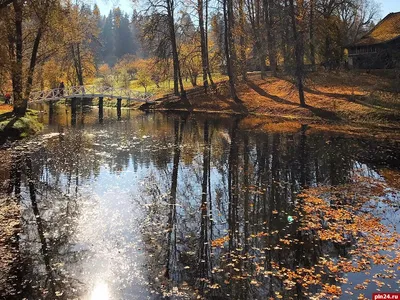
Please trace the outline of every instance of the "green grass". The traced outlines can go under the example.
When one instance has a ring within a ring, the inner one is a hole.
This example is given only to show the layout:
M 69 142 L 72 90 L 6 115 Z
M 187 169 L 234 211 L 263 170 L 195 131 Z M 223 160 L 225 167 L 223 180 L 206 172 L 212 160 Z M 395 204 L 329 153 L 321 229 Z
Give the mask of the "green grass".
M 159 95 L 171 93 L 173 92 L 173 80 L 167 80 L 160 83 L 158 88 L 155 83 L 153 83 L 147 87 L 147 92 L 155 93 Z M 141 92 L 145 92 L 145 88 L 139 84 L 138 80 L 131 80 L 129 84 L 130 89 Z M 219 82 L 227 79 L 228 77 L 219 73 L 212 74 L 214 82 Z M 183 84 L 185 89 L 189 89 L 193 87 L 189 79 L 187 81 L 183 78 Z M 123 87 L 123 81 L 115 81 L 113 85 L 117 88 Z M 197 84 L 202 86 L 202 75 L 200 74 L 197 79 Z M 101 84 L 101 78 L 97 78 L 93 80 L 93 84 Z
M 25 116 L 17 118 L 13 116 L 11 116 L 4 120 L 0 121 L 0 134 L 4 134 L 11 137 L 22 138 L 35 134 L 43 129 L 43 124 L 39 122 L 37 116 L 37 112 L 33 110 L 28 110 Z M 12 126 L 9 125 L 12 124 Z

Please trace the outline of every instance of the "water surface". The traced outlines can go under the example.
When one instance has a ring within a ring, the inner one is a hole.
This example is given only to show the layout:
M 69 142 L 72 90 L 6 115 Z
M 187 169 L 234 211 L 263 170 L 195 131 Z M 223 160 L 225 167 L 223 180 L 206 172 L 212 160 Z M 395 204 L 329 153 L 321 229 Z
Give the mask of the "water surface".
M 97 110 L 84 107 L 74 119 L 66 106 L 56 106 L 54 116 L 44 113 L 40 116 L 47 126 L 43 135 L 12 151 L 13 163 L 2 170 L 2 178 L 10 182 L 8 192 L 20 201 L 22 230 L 17 239 L 20 261 L 10 279 L 15 284 L 16 294 L 7 297 L 34 299 L 160 299 L 164 298 L 261 299 L 283 295 L 285 299 L 304 299 L 321 289 L 317 284 L 305 290 L 300 284 L 286 290 L 282 279 L 267 275 L 275 264 L 290 269 L 313 266 L 324 256 L 332 258 L 348 255 L 353 246 L 317 241 L 297 230 L 298 224 L 287 217 L 296 215 L 297 195 L 304 188 L 322 185 L 341 185 L 351 182 L 356 174 L 384 180 L 380 173 L 383 169 L 397 172 L 400 158 L 396 143 L 347 138 L 328 133 L 308 134 L 306 125 L 295 133 L 260 133 L 243 130 L 238 119 L 231 117 L 214 117 L 142 113 L 124 110 L 119 121 L 115 109 L 106 109 L 100 123 Z M 372 274 L 348 274 L 349 282 L 342 286 L 343 291 L 363 281 Z M 323 274 L 320 282 L 340 285 L 327 274 Z M 395 278 L 386 280 L 394 292 L 398 287 Z M 362 292 L 368 297 L 377 287 L 373 285 Z M 297 243 L 283 244 L 282 239 L 295 239 Z M 398 212 L 391 216 L 393 222 L 399 222 Z

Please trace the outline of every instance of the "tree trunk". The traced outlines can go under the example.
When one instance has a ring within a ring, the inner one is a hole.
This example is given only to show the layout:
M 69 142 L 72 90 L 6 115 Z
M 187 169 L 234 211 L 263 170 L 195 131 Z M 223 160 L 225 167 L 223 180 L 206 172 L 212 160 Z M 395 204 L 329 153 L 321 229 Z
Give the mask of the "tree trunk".
M 261 79 L 265 79 L 266 75 L 266 65 L 265 67 L 266 55 L 264 53 L 260 53 L 259 55 L 259 59 L 261 75 Z
M 310 46 L 310 59 L 313 71 L 315 71 L 316 64 L 315 51 L 314 31 L 314 16 L 315 4 L 315 0 L 311 0 L 310 5 L 310 18 L 309 23 L 310 29 L 309 27 Z
M 297 83 L 299 92 L 300 106 L 305 107 L 306 105 L 305 101 L 303 81 L 304 75 L 304 54 L 303 45 L 304 41 L 303 40 L 302 29 L 298 30 L 298 26 L 299 27 L 297 23 L 297 15 L 295 11 L 294 4 L 294 0 L 289 0 L 290 6 L 290 13 L 292 21 L 293 35 L 294 35 L 295 43 L 296 70 Z
M 178 51 L 177 47 L 175 29 L 173 11 L 174 10 L 173 5 L 173 1 L 169 0 L 167 2 L 167 10 L 169 26 L 170 37 L 172 49 L 173 58 L 174 74 L 174 92 L 176 96 L 180 95 L 182 99 L 187 100 L 186 93 L 183 86 L 182 76 L 181 75 L 179 61 Z M 179 82 L 180 92 L 179 94 L 178 86 Z
M 288 0 L 284 0 L 284 6 L 285 10 L 281 16 L 281 22 L 286 25 L 283 30 L 283 41 L 282 50 L 284 63 L 284 67 L 285 71 L 288 71 L 291 64 L 291 56 L 290 49 L 292 45 L 290 35 L 290 26 L 291 20 L 290 16 L 288 19 L 288 17 L 290 9 L 289 7 Z
M 74 66 L 77 77 L 79 84 L 79 85 L 84 86 L 83 71 L 81 59 L 79 43 L 76 44 L 76 49 L 75 51 L 75 46 L 73 43 L 71 46 L 72 53 L 74 62 Z
M 266 56 L 266 52 L 264 48 L 264 44 L 265 44 L 263 36 L 264 26 L 261 25 L 265 23 L 260 21 L 263 17 L 263 11 L 261 5 L 261 0 L 252 0 L 254 1 L 249 1 L 247 6 L 248 10 L 248 14 L 252 31 L 254 38 L 254 47 L 253 51 L 256 55 L 258 59 L 261 73 L 261 78 L 264 79 L 266 75 L 266 68 L 265 64 Z M 255 2 L 255 5 L 252 3 Z
M 266 55 L 263 47 L 260 41 L 257 41 L 255 47 L 256 45 L 256 50 L 257 52 L 260 65 L 261 77 L 263 80 L 266 76 L 266 67 L 265 63 L 266 59 Z
M 34 71 L 35 69 L 37 57 L 38 50 L 42 35 L 42 27 L 39 27 L 39 28 L 36 35 L 32 51 L 29 69 L 28 72 L 27 81 L 25 91 L 25 99 L 29 99 L 29 94 L 30 94 L 33 82 Z
M 240 59 L 242 80 L 246 82 L 247 76 L 246 56 L 245 33 L 245 22 L 244 5 L 243 0 L 239 0 L 239 14 L 240 34 L 240 41 L 239 39 L 240 47 Z
M 233 23 L 233 7 L 232 0 L 224 0 L 223 2 L 225 35 L 224 33 L 225 47 L 225 54 L 227 67 L 227 71 L 229 79 L 230 90 L 231 96 L 235 102 L 239 103 L 241 102 L 237 95 L 235 86 L 236 76 L 233 61 L 235 61 L 235 50 L 231 48 L 233 48 L 233 38 L 232 33 Z
M 12 81 L 14 101 L 14 111 L 15 115 L 20 116 L 24 116 L 26 112 L 27 108 L 27 100 L 23 99 L 22 69 L 23 49 L 22 24 L 23 3 L 18 0 L 14 0 L 13 4 L 15 15 L 15 62 L 13 63 L 12 74 Z
M 35 216 L 41 247 L 41 251 L 43 256 L 43 260 L 45 265 L 45 269 L 49 280 L 50 286 L 50 290 L 53 297 L 56 295 L 55 281 L 51 264 L 51 261 L 49 253 L 51 250 L 45 236 L 45 227 L 43 223 L 43 220 L 40 213 L 39 206 L 37 200 L 36 194 L 35 181 L 33 177 L 33 171 L 32 167 L 31 158 L 27 156 L 26 163 L 26 170 L 28 182 L 30 198 L 31 200 L 32 210 Z
M 325 15 L 324 17 L 326 30 L 325 37 L 325 46 L 324 57 L 325 55 L 324 62 L 326 67 L 330 67 L 328 68 L 331 69 L 331 38 L 329 29 L 331 25 L 330 23 L 329 16 L 330 15 Z
M 186 120 L 185 119 L 181 120 L 180 118 L 174 121 L 175 136 L 174 143 L 173 165 L 171 183 L 170 193 L 169 198 L 170 204 L 170 208 L 168 220 L 168 228 L 169 230 L 167 236 L 167 258 L 165 274 L 164 274 L 166 278 L 170 278 L 170 264 L 175 262 L 171 261 L 171 253 L 175 252 L 176 244 L 176 236 L 174 238 L 173 235 L 176 235 L 176 225 L 177 227 L 176 218 L 176 198 L 178 182 L 178 175 L 181 152 L 180 146 L 182 142 L 184 125 Z
M 199 262 L 200 268 L 200 274 L 202 278 L 208 278 L 209 262 L 210 250 L 209 235 L 208 230 L 210 218 L 209 217 L 209 211 L 211 208 L 207 206 L 208 184 L 209 180 L 210 168 L 210 154 L 209 131 L 209 126 L 207 121 L 205 121 L 204 126 L 203 134 L 204 138 L 203 163 L 203 169 L 202 192 L 202 196 L 200 210 L 201 208 L 201 219 L 200 238 L 200 242 L 199 246 L 200 250 Z
M 274 6 L 273 5 L 273 0 L 264 0 L 265 19 L 267 36 L 267 41 L 270 67 L 274 77 L 275 76 L 277 75 L 277 64 L 275 38 L 273 31 L 274 30 L 273 11 Z
M 191 78 L 191 83 L 193 87 L 196 87 L 197 85 L 197 78 L 198 74 L 193 74 L 193 72 L 190 78 Z
M 235 119 L 230 132 L 230 138 L 231 142 L 230 146 L 228 162 L 228 215 L 228 220 L 229 246 L 228 250 L 233 250 L 238 242 L 239 231 L 238 224 L 239 224 L 237 216 L 238 210 L 238 202 L 239 188 L 238 183 L 239 179 L 238 172 L 238 155 L 239 153 L 237 137 L 238 126 L 239 120 Z
M 206 65 L 208 77 L 210 81 L 211 86 L 214 87 L 215 87 L 215 85 L 213 81 L 210 69 L 209 59 L 208 44 L 208 1 L 210 0 L 205 0 L 205 31 L 206 55 Z
M 204 26 L 203 5 L 203 0 L 198 0 L 198 12 L 199 22 L 200 36 L 201 56 L 202 65 L 203 77 L 203 84 L 205 92 L 206 94 L 208 89 L 207 70 L 207 57 L 206 40 Z

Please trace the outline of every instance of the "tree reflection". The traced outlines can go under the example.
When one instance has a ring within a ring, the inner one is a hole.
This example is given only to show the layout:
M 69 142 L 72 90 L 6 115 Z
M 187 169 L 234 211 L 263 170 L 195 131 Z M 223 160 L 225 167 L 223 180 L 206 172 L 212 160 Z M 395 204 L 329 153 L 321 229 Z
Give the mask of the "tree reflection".
M 290 297 L 302 298 L 307 296 L 299 283 L 289 292 L 284 289 L 282 280 L 271 274 L 279 266 L 292 270 L 311 267 L 318 263 L 319 258 L 326 254 L 339 256 L 343 252 L 334 246 L 315 239 L 312 233 L 308 234 L 298 230 L 296 222 L 288 223 L 286 216 L 296 215 L 294 204 L 301 205 L 295 195 L 305 186 L 330 183 L 343 183 L 347 182 L 353 169 L 354 159 L 348 146 L 339 140 L 330 144 L 316 136 L 309 137 L 306 132 L 307 126 L 303 126 L 300 132 L 293 134 L 261 134 L 254 136 L 240 130 L 237 121 L 232 121 L 229 132 L 229 143 L 216 139 L 210 138 L 210 124 L 207 119 L 203 124 L 203 135 L 197 135 L 197 139 L 203 138 L 202 149 L 197 149 L 197 153 L 202 152 L 202 176 L 192 178 L 189 184 L 184 178 L 177 182 L 185 186 L 185 192 L 180 193 L 176 185 L 176 152 L 174 151 L 171 193 L 174 197 L 169 216 L 169 236 L 168 241 L 171 248 L 167 254 L 167 265 L 174 263 L 174 268 L 170 267 L 166 270 L 173 286 L 178 286 L 187 280 L 192 284 L 190 291 L 197 289 L 203 296 L 226 297 L 237 299 L 255 299 L 275 296 L 275 291 Z M 178 203 L 184 207 L 182 213 L 196 210 L 188 208 L 196 204 L 185 196 L 188 190 L 195 192 L 197 184 L 200 188 L 199 233 L 190 225 L 197 220 L 176 212 Z M 186 253 L 198 253 L 198 259 L 194 265 L 184 257 Z M 197 173 L 197 167 L 194 160 L 190 166 L 192 175 Z M 342 155 L 340 163 L 329 158 L 339 154 Z M 177 121 L 175 121 L 175 146 L 178 139 Z M 188 222 L 183 226 L 179 226 L 179 217 Z M 193 244 L 192 235 L 198 235 L 198 242 Z M 329 282 L 329 274 L 325 274 L 322 279 Z M 176 249 L 186 249 L 176 256 Z M 287 246 L 284 241 L 293 241 Z M 308 291 L 316 291 L 317 286 Z M 212 215 L 218 215 L 215 221 Z M 193 137 L 193 132 L 186 134 Z M 340 173 L 332 170 L 341 169 Z M 211 232 L 218 233 L 214 237 Z M 214 153 L 210 149 L 216 149 Z
M 176 246 L 177 240 L 177 233 L 176 198 L 177 192 L 178 178 L 179 162 L 181 154 L 181 145 L 183 136 L 183 132 L 185 121 L 185 119 L 176 119 L 174 123 L 174 135 L 175 137 L 174 148 L 173 165 L 171 181 L 169 209 L 168 224 L 167 251 L 167 259 L 166 266 L 165 277 L 172 280 L 174 283 L 178 278 L 174 277 L 179 274 L 176 272 L 177 268 L 176 264 L 178 260 L 178 255 Z
M 44 229 L 43 220 L 42 220 L 37 201 L 36 196 L 35 181 L 34 176 L 32 170 L 32 164 L 31 159 L 28 155 L 26 158 L 26 173 L 28 182 L 29 190 L 29 194 L 31 202 L 32 209 L 36 220 L 37 228 L 41 246 L 41 251 L 43 258 L 47 275 L 46 282 L 49 282 L 50 297 L 56 297 L 56 289 L 54 285 L 55 281 L 52 271 L 49 253 L 49 248 L 46 240 L 44 234 Z
M 10 195 L 14 192 L 15 197 L 19 200 L 21 193 L 21 167 L 22 163 L 20 154 L 17 153 L 12 155 L 12 159 L 10 177 L 9 175 L 10 181 L 9 179 L 8 195 Z
M 277 269 L 291 271 L 315 266 L 323 256 L 336 257 L 348 255 L 351 244 L 337 245 L 316 239 L 315 232 L 298 230 L 304 204 L 297 194 L 305 187 L 348 183 L 360 167 L 372 173 L 377 163 L 368 156 L 365 143 L 326 134 L 311 134 L 305 125 L 296 133 L 259 133 L 244 131 L 239 119 L 212 119 L 201 117 L 155 115 L 133 116 L 129 122 L 107 122 L 107 117 L 102 124 L 85 124 L 90 118 L 80 118 L 85 127 L 65 129 L 58 138 L 48 140 L 44 146 L 39 146 L 26 158 L 22 152 L 13 157 L 8 192 L 20 199 L 23 233 L 18 241 L 21 257 L 19 284 L 25 296 L 50 299 L 82 297 L 87 291 L 87 282 L 80 282 L 82 276 L 72 274 L 81 271 L 77 266 L 90 259 L 85 249 L 78 249 L 75 244 L 79 225 L 77 221 L 85 212 L 80 203 L 83 195 L 93 201 L 93 206 L 100 204 L 91 198 L 101 197 L 104 186 L 118 185 L 113 191 L 120 202 L 110 203 L 130 210 L 132 206 L 144 214 L 134 212 L 128 217 L 136 219 L 144 246 L 141 271 L 148 282 L 147 288 L 157 295 L 168 297 L 180 296 L 228 299 L 263 299 L 280 295 L 287 298 L 306 298 L 320 288 L 317 284 L 306 290 L 301 282 L 297 282 L 289 290 L 285 289 L 285 278 L 276 276 Z M 118 256 L 126 255 L 130 261 L 122 267 L 130 270 L 136 262 L 134 247 L 126 241 L 136 238 L 131 223 L 125 219 L 117 221 L 124 227 L 124 234 L 115 238 L 117 244 L 127 247 Z M 322 282 L 332 282 L 329 271 L 316 269 L 320 273 Z M 120 198 L 124 189 L 130 190 L 131 197 Z M 111 220 L 104 218 L 105 226 L 112 228 Z M 379 164 L 391 165 L 382 159 Z M 368 145 L 373 150 L 376 145 Z M 121 290 L 129 288 L 118 286 Z
M 16 246 L 19 250 L 19 264 L 15 266 L 14 284 L 19 285 L 18 297 L 41 299 L 64 299 L 77 296 L 80 288 L 77 280 L 70 275 L 64 266 L 78 260 L 81 255 L 70 251 L 71 237 L 74 233 L 74 222 L 78 207 L 72 198 L 66 196 L 66 190 L 61 190 L 59 177 L 53 177 L 49 175 L 50 166 L 57 167 L 49 163 L 49 158 L 40 147 L 32 155 L 21 152 L 16 154 L 10 176 L 11 180 L 9 191 L 10 195 L 19 196 L 22 213 L 21 218 L 21 232 L 18 237 Z M 20 187 L 24 182 L 24 189 Z M 31 155 L 36 156 L 34 160 Z
M 212 266 L 210 259 L 212 249 L 211 248 L 211 237 L 210 228 L 212 228 L 212 207 L 211 196 L 208 203 L 208 193 L 210 181 L 210 155 L 211 149 L 209 133 L 209 123 L 205 119 L 203 129 L 203 157 L 202 182 L 201 203 L 200 207 L 201 215 L 201 219 L 199 240 L 198 267 L 199 269 L 198 274 L 200 278 L 209 279 Z M 203 279 L 200 283 L 201 290 L 204 290 L 205 281 Z

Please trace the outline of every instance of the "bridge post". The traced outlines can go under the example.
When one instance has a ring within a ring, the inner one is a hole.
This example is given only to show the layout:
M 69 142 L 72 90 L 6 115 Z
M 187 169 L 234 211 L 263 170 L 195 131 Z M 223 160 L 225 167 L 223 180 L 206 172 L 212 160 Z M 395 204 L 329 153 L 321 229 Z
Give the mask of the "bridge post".
M 71 99 L 71 125 L 74 126 L 76 125 L 76 115 L 77 109 L 76 100 L 77 100 L 75 97 Z
M 121 98 L 117 98 L 117 116 L 119 121 L 121 118 L 121 106 L 122 100 Z
M 98 105 L 99 111 L 99 122 L 101 123 L 103 120 L 103 97 L 99 97 L 99 101 Z
M 53 122 L 54 112 L 54 108 L 53 101 L 49 101 L 49 124 L 52 124 Z

